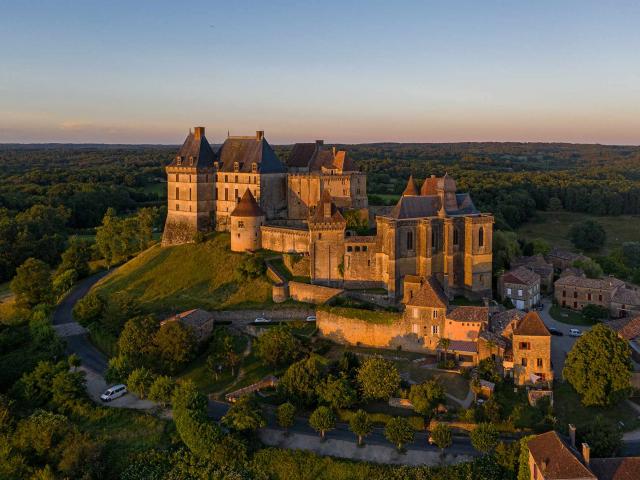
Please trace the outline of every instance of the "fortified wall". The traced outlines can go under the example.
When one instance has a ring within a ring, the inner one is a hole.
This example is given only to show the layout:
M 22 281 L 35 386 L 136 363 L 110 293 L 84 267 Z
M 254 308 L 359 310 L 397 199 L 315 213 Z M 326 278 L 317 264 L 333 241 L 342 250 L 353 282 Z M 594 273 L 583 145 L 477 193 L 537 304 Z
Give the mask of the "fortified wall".
M 334 297 L 341 294 L 343 290 L 339 289 L 292 281 L 289 281 L 289 294 L 292 299 L 300 302 L 318 304 L 323 304 Z
M 262 249 L 285 253 L 309 253 L 309 234 L 308 230 L 289 227 L 269 226 L 261 226 Z

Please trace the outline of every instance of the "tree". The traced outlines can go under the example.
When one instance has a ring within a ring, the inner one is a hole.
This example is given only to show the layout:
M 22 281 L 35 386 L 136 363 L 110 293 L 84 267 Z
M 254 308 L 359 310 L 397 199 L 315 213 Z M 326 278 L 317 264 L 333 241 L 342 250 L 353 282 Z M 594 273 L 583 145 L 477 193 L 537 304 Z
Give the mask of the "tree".
M 444 455 L 444 450 L 452 445 L 452 434 L 451 430 L 448 425 L 443 423 L 439 423 L 431 430 L 430 434 L 430 438 L 433 442 L 441 451 L 441 455 Z
M 555 197 L 551 197 L 549 200 L 547 209 L 550 211 L 558 211 L 562 210 L 563 206 L 561 201 L 559 198 Z
M 615 423 L 608 421 L 601 415 L 596 415 L 596 417 L 589 423 L 583 436 L 583 441 L 587 443 L 591 449 L 591 453 L 593 457 L 604 458 L 612 457 L 616 456 L 622 444 L 622 432 Z
M 603 270 L 599 263 L 589 258 L 586 258 L 581 260 L 577 260 L 572 263 L 574 267 L 582 269 L 588 278 L 597 279 L 603 277 Z
M 572 225 L 569 231 L 569 237 L 575 247 L 582 250 L 591 251 L 599 250 L 604 245 L 606 238 L 606 232 L 602 225 L 595 221 L 591 220 L 585 220 L 585 221 L 578 223 Z
M 231 369 L 232 376 L 235 376 L 235 370 L 236 366 L 240 363 L 240 355 L 236 352 L 233 337 L 229 336 L 226 336 L 223 342 L 221 352 L 223 361 L 226 366 Z
M 156 378 L 149 389 L 149 399 L 158 403 L 163 407 L 166 407 L 170 402 L 175 386 L 174 380 L 170 376 L 161 375 Z
M 102 313 L 102 322 L 113 334 L 118 335 L 128 320 L 139 315 L 140 315 L 140 308 L 135 298 L 125 291 L 119 291 L 109 296 L 105 303 L 105 307 Z
M 573 387 L 581 397 L 582 403 L 586 406 L 606 406 L 615 404 L 625 397 L 629 392 L 632 367 L 630 359 L 630 350 L 627 342 L 619 337 L 614 331 L 604 324 L 597 324 L 592 329 L 577 340 L 567 357 L 563 371 L 563 376 Z
M 421 384 L 415 384 L 411 386 L 409 398 L 416 412 L 426 417 L 430 417 L 433 412 L 438 406 L 445 401 L 445 392 L 443 387 L 437 379 L 433 379 Z
M 385 427 L 384 434 L 388 441 L 395 445 L 400 453 L 403 449 L 404 445 L 412 441 L 414 437 L 415 432 L 414 430 L 406 419 L 401 417 L 394 417 L 388 421 Z
M 588 320 L 592 323 L 601 322 L 609 317 L 609 310 L 605 307 L 598 305 L 592 304 L 588 304 L 583 307 L 582 312 L 583 317 Z
M 85 327 L 94 322 L 98 321 L 101 317 L 105 307 L 104 301 L 95 293 L 90 292 L 78 301 L 73 308 L 73 318 L 79 323 Z
M 530 480 L 529 452 L 528 443 L 531 439 L 536 437 L 532 435 L 521 438 L 519 442 L 520 448 L 518 467 L 518 473 L 517 480 Z
M 34 258 L 29 258 L 17 269 L 16 275 L 9 286 L 16 297 L 16 304 L 23 307 L 30 308 L 41 303 L 47 304 L 52 302 L 52 284 L 50 270 L 48 265 L 42 261 Z
M 108 269 L 114 263 L 124 258 L 127 252 L 127 238 L 124 234 L 124 227 L 122 221 L 117 218 L 114 208 L 109 208 L 106 212 L 103 218 L 102 225 L 96 229 L 96 247 L 106 262 Z
M 545 240 L 540 238 L 535 238 L 531 241 L 532 247 L 532 252 L 534 256 L 540 254 L 546 256 L 551 251 L 551 247 L 549 243 Z
M 471 431 L 470 436 L 471 442 L 473 447 L 480 452 L 486 454 L 491 452 L 496 446 L 498 442 L 498 436 L 497 431 L 493 425 L 488 423 L 479 423 L 475 429 Z
M 352 387 L 348 379 L 344 376 L 336 377 L 330 375 L 325 380 L 317 386 L 316 392 L 320 400 L 335 409 L 349 408 L 357 399 L 357 393 Z
M 513 232 L 497 230 L 493 232 L 493 267 L 494 272 L 498 273 L 509 268 L 512 260 L 522 254 L 517 235 Z
M 444 352 L 444 361 L 446 367 L 448 349 L 450 348 L 450 344 L 451 340 L 448 338 L 444 337 L 440 337 L 437 344 L 437 348 L 442 349 Z
M 69 241 L 69 245 L 66 250 L 62 253 L 61 262 L 58 268 L 58 272 L 63 272 L 67 270 L 75 270 L 79 278 L 83 278 L 89 275 L 90 271 L 89 263 L 92 256 L 91 245 L 88 241 L 80 239 L 77 237 L 72 237 Z
M 357 436 L 358 440 L 358 446 L 362 446 L 364 437 L 369 435 L 373 430 L 373 423 L 370 418 L 369 414 L 363 410 L 359 409 L 352 415 L 349 421 L 349 426 L 351 431 Z
M 146 398 L 155 379 L 153 373 L 149 370 L 143 367 L 141 367 L 133 370 L 127 379 L 127 389 L 142 399 Z
M 633 269 L 637 269 L 640 268 L 640 242 L 624 242 L 622 245 L 622 258 L 626 266 Z
M 364 397 L 370 399 L 388 400 L 398 389 L 400 384 L 400 375 L 397 369 L 393 363 L 381 357 L 377 356 L 366 359 L 358 370 L 357 379 Z
M 246 279 L 256 278 L 264 274 L 266 270 L 266 266 L 262 258 L 256 255 L 245 255 L 242 261 L 238 264 L 237 269 L 238 274 L 241 278 Z
M 335 417 L 331 409 L 325 406 L 320 406 L 313 412 L 309 418 L 309 423 L 312 428 L 320 433 L 322 440 L 326 439 L 325 438 L 325 433 L 335 428 Z
M 81 371 L 79 372 L 71 372 L 66 370 L 57 374 L 53 379 L 51 386 L 52 398 L 52 402 L 61 412 L 69 411 L 77 404 L 78 400 L 84 399 L 86 395 L 85 378 L 85 373 Z
M 178 321 L 171 321 L 161 326 L 154 336 L 154 343 L 158 355 L 165 369 L 170 372 L 176 372 L 193 358 L 196 344 L 195 336 L 192 330 Z
M 135 366 L 131 359 L 123 354 L 109 359 L 107 365 L 107 369 L 105 373 L 105 379 L 110 383 L 126 381 L 130 373 L 134 370 Z
M 255 344 L 256 352 L 261 359 L 273 366 L 284 365 L 288 365 L 298 357 L 301 347 L 300 343 L 293 335 L 287 326 L 282 325 L 269 329 L 257 339 Z
M 286 433 L 295 423 L 295 418 L 296 410 L 295 406 L 289 402 L 285 402 L 278 407 L 277 412 L 277 421 L 279 426 L 285 429 Z
M 309 406 L 315 402 L 316 398 L 316 386 L 321 380 L 322 374 L 321 365 L 319 361 L 314 355 L 304 360 L 299 361 L 291 365 L 282 377 L 278 386 L 288 398 L 296 403 Z
M 158 329 L 158 324 L 152 315 L 141 317 L 134 317 L 126 322 L 117 342 L 119 355 L 123 355 L 135 361 L 136 364 L 150 367 L 155 353 L 154 336 Z
M 53 277 L 52 284 L 52 288 L 54 293 L 57 298 L 60 298 L 73 287 L 78 277 L 78 275 L 76 271 L 72 269 L 67 269 L 69 270 L 60 271 Z
M 228 411 L 222 419 L 222 423 L 229 428 L 239 432 L 255 431 L 266 426 L 266 422 L 261 408 L 257 402 L 254 394 L 246 395 L 239 398 L 233 403 Z

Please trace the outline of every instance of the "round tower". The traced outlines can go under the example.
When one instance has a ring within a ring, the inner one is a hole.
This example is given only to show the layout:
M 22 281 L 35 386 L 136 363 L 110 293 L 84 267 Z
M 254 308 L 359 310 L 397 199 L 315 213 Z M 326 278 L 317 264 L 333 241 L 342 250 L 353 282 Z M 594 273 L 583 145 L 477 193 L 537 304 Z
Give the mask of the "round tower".
M 231 250 L 235 252 L 255 251 L 261 248 L 261 232 L 260 228 L 265 222 L 265 213 L 257 203 L 250 189 L 246 189 L 240 201 L 230 215 L 231 224 L 230 228 L 231 236 Z

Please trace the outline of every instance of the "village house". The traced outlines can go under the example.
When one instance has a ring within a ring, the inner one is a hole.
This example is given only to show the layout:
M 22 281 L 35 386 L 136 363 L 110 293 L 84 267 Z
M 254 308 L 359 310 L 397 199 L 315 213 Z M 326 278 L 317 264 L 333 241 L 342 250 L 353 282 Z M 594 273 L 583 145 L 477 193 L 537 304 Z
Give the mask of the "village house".
M 557 247 L 553 247 L 546 257 L 549 263 L 551 263 L 556 271 L 560 272 L 573 265 L 577 261 L 589 260 L 587 256 Z
M 640 362 L 640 314 L 633 317 L 625 317 L 607 322 L 606 324 L 617 333 L 619 337 L 629 342 L 630 350 L 631 348 L 632 357 L 636 362 Z
M 552 264 L 547 262 L 542 254 L 538 254 L 531 256 L 524 256 L 518 257 L 511 262 L 511 268 L 516 269 L 519 267 L 524 267 L 534 272 L 540 276 L 540 286 L 542 291 L 546 292 L 550 292 L 553 290 L 554 268 Z
M 543 383 L 551 384 L 553 380 L 553 371 L 551 361 L 551 335 L 544 323 L 537 312 L 529 312 L 521 319 L 517 319 L 512 332 L 513 366 L 512 373 L 515 384 L 520 385 Z
M 210 312 L 200 309 L 192 309 L 172 316 L 160 322 L 161 326 L 171 322 L 178 322 L 190 329 L 193 333 L 195 338 L 199 343 L 202 342 L 211 336 L 214 324 L 214 320 L 213 316 Z
M 540 276 L 530 269 L 523 267 L 519 267 L 504 273 L 498 278 L 498 294 L 502 300 L 510 299 L 515 307 L 520 310 L 528 310 L 533 308 L 540 303 Z
M 560 277 L 555 283 L 555 301 L 563 307 L 581 311 L 588 304 L 601 306 L 607 309 L 613 318 L 624 317 L 640 312 L 640 294 L 636 290 L 628 289 L 623 281 L 612 277 L 605 277 L 598 279 L 593 279 L 571 275 Z

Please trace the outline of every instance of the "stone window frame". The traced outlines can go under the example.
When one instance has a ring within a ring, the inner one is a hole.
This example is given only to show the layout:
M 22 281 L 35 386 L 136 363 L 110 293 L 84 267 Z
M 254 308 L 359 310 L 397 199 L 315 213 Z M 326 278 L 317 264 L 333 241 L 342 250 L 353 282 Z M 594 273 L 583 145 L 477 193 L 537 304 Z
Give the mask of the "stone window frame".
M 437 325 L 432 325 L 432 335 L 438 335 L 439 333 L 439 326 Z
M 484 228 L 485 227 L 481 226 L 480 227 L 478 230 L 478 247 L 484 247 Z

